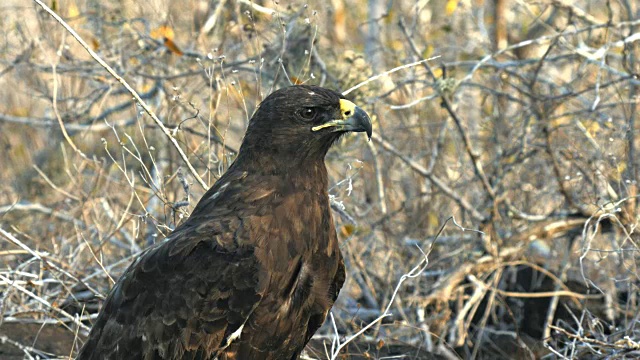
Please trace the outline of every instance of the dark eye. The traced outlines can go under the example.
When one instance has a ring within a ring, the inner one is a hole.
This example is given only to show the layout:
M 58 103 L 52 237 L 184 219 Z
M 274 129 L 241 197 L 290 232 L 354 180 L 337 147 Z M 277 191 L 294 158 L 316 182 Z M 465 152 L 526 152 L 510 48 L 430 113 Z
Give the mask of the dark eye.
M 310 120 L 314 119 L 317 113 L 316 109 L 314 108 L 304 108 L 300 113 L 300 115 L 303 119 Z

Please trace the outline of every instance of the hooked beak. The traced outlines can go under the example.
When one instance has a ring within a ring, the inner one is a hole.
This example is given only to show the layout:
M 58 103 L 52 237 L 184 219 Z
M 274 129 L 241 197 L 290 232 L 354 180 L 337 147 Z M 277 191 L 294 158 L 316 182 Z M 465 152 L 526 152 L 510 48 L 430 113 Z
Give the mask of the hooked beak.
M 315 132 L 325 128 L 331 128 L 331 132 L 366 132 L 369 140 L 371 139 L 372 133 L 372 124 L 370 118 L 366 112 L 349 100 L 344 99 L 340 99 L 340 112 L 343 118 L 329 121 L 323 124 L 313 127 L 311 130 Z

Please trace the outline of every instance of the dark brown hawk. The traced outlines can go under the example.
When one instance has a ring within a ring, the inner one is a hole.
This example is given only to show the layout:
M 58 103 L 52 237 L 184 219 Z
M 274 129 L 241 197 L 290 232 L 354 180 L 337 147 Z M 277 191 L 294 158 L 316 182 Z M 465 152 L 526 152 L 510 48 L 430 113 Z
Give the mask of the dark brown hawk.
M 330 209 L 328 194 L 328 176 L 324 161 L 328 149 L 342 134 L 353 131 L 371 133 L 371 121 L 365 112 L 337 92 L 314 86 L 293 86 L 273 92 L 260 105 L 250 121 L 237 158 L 227 171 L 204 195 L 189 218 L 163 241 L 151 247 L 132 263 L 110 292 L 84 346 L 77 359 L 297 359 L 306 344 L 325 319 L 344 282 L 345 272 Z

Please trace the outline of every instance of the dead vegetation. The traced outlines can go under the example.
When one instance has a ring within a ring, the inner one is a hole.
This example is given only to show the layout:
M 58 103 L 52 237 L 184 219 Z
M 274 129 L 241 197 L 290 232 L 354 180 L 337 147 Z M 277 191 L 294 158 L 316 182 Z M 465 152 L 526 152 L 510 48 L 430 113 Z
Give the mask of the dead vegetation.
M 70 0 L 46 2 L 139 96 L 138 100 L 37 3 L 11 0 L 2 3 L 0 76 L 0 258 L 0 358 L 66 358 L 74 356 L 113 281 L 142 249 L 166 236 L 187 215 L 202 194 L 231 163 L 248 119 L 261 99 L 273 89 L 301 82 L 347 90 L 392 68 L 403 67 L 349 92 L 374 118 L 374 139 L 368 143 L 359 137 L 347 137 L 328 156 L 337 225 L 348 267 L 348 279 L 329 322 L 314 337 L 307 358 L 508 359 L 631 359 L 640 357 L 638 324 L 639 264 L 637 192 L 639 139 L 637 135 L 640 6 L 634 1 L 432 1 L 398 2 L 335 0 L 322 2 L 225 0 L 215 1 L 85 2 Z M 157 122 L 143 109 L 143 102 L 157 115 Z

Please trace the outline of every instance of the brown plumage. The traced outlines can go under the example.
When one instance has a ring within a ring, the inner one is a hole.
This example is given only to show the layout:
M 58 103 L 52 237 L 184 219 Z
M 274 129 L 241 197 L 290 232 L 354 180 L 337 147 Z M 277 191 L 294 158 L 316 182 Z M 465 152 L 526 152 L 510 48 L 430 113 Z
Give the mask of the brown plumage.
M 313 334 L 323 322 L 345 279 L 345 272 L 333 223 L 328 196 L 328 177 L 324 161 L 325 153 L 341 134 L 351 131 L 365 131 L 371 136 L 371 122 L 366 113 L 334 91 L 312 86 L 294 86 L 274 92 L 263 101 L 251 119 L 237 158 L 224 175 L 206 192 L 188 219 L 163 241 L 151 247 L 132 263 L 112 289 L 77 359 L 296 359 Z

